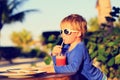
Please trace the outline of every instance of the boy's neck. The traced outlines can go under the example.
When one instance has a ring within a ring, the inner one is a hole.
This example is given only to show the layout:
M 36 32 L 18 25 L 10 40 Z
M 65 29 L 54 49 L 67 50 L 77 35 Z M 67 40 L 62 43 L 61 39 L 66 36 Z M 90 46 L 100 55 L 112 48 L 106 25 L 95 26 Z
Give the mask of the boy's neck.
M 71 44 L 70 43 L 69 51 L 71 51 L 74 47 L 75 49 L 75 46 L 79 43 L 83 41 L 81 40 L 76 40 L 76 41 Z

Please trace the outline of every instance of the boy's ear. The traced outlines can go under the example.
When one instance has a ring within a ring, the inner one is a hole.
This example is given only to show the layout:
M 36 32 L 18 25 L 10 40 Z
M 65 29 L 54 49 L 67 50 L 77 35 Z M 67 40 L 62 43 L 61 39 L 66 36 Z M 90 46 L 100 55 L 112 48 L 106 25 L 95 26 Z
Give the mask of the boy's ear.
M 78 34 L 78 38 L 79 37 L 82 35 L 80 31 Z

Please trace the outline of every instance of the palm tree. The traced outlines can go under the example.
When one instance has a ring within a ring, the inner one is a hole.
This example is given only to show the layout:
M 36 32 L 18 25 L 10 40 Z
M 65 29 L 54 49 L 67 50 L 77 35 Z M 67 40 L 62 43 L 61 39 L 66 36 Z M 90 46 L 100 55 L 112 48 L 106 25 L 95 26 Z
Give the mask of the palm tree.
M 2 29 L 4 24 L 10 24 L 10 23 L 18 21 L 23 22 L 25 15 L 25 13 L 36 11 L 38 11 L 34 9 L 26 10 L 16 13 L 14 13 L 15 10 L 20 7 L 23 3 L 24 2 L 28 0 L 0 0 L 0 32 Z

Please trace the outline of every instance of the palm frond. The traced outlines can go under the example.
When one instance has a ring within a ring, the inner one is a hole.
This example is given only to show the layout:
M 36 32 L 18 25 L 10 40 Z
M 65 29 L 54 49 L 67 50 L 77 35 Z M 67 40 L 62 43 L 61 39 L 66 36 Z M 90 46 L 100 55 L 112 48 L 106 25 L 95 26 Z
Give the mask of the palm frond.
M 31 12 L 35 12 L 40 10 L 34 9 L 30 9 L 28 10 L 24 10 L 25 13 Z
M 6 21 L 6 23 L 9 23 L 18 21 L 23 22 L 25 15 L 25 13 L 23 12 L 19 12 L 21 13 L 18 13 L 9 17 L 9 20 Z
M 8 5 L 9 9 L 9 13 L 13 13 L 13 11 L 23 4 L 25 1 L 28 1 L 26 0 L 15 0 L 11 1 Z
M 26 10 L 15 14 L 8 17 L 10 18 L 5 22 L 8 23 L 9 23 L 17 21 L 23 22 L 24 18 L 25 18 L 25 14 L 29 12 L 32 12 L 37 11 L 39 10 L 31 9 L 30 10 Z

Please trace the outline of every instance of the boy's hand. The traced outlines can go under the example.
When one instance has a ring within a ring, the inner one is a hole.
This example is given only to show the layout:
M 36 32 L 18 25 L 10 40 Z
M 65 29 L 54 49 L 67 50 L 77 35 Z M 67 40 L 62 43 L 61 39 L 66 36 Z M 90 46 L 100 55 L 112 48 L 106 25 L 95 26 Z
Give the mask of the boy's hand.
M 62 50 L 62 46 L 57 45 L 53 48 L 52 53 L 52 55 L 55 56 L 60 54 Z

